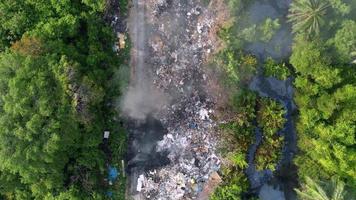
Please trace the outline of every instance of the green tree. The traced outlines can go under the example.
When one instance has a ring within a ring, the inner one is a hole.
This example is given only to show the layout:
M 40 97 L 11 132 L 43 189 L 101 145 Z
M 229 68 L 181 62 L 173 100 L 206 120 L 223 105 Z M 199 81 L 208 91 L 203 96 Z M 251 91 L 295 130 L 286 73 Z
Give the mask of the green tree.
M 13 1 L 5 0 L 0 2 L 0 140 L 0 194 L 10 199 L 102 199 L 101 192 L 102 187 L 101 183 L 104 171 L 104 154 L 98 147 L 102 140 L 101 132 L 110 124 L 109 119 L 114 114 L 107 111 L 107 99 L 113 98 L 113 94 L 108 94 L 106 81 L 114 71 L 115 64 L 121 62 L 112 50 L 114 39 L 113 31 L 102 19 L 105 1 L 71 1 L 67 0 L 59 1 L 35 0 Z
M 298 195 L 301 200 L 344 200 L 345 195 L 345 191 L 344 190 L 345 184 L 341 181 L 335 178 L 332 179 L 332 181 L 331 188 L 327 189 L 330 191 L 328 191 L 321 186 L 312 179 L 308 177 L 305 177 L 306 181 L 304 185 L 303 183 L 302 190 L 296 189 L 296 191 Z
M 342 24 L 340 29 L 337 31 L 335 36 L 332 40 L 336 48 L 338 53 L 341 57 L 341 61 L 348 62 L 352 61 L 352 52 L 356 51 L 356 22 L 352 20 L 345 20 Z
M 296 162 L 299 167 L 299 173 L 302 177 L 306 175 L 315 178 L 322 178 L 326 179 L 335 174 L 342 178 L 347 185 L 355 185 L 356 177 L 356 173 L 355 131 L 355 84 L 355 72 L 350 66 L 336 66 L 330 61 L 334 58 L 327 52 L 331 52 L 326 43 L 318 40 L 310 41 L 306 41 L 297 36 L 290 61 L 296 70 L 298 76 L 295 80 L 296 94 L 295 100 L 299 108 L 299 116 L 297 125 L 297 129 L 299 136 L 298 145 L 303 153 L 297 156 Z M 310 168 L 316 163 L 319 168 L 319 173 Z
M 20 67 L 10 74 L 6 74 L 0 78 L 8 82 L 1 94 L 2 104 L 0 122 L 0 135 L 1 139 L 0 158 L 2 161 L 2 167 L 15 174 L 20 174 L 22 182 L 31 185 L 31 189 L 34 194 L 39 196 L 62 187 L 64 179 L 62 172 L 73 150 L 75 150 L 77 145 L 75 141 L 77 141 L 80 133 L 68 96 L 63 92 L 62 87 L 54 77 L 51 71 L 51 67 L 47 58 L 38 58 L 18 56 L 9 53 L 2 56 L 0 63 L 0 68 L 4 69 L 13 67 L 4 64 L 3 60 L 15 60 L 11 57 L 15 56 L 19 61 Z
M 264 75 L 267 76 L 271 76 L 276 78 L 280 80 L 285 80 L 290 76 L 290 72 L 285 63 L 277 63 L 270 57 L 268 57 L 264 65 Z
M 21 38 L 22 34 L 29 30 L 36 22 L 37 16 L 32 5 L 28 5 L 25 1 L 19 0 L 4 0 L 0 2 L 0 51 L 4 50 L 4 49 L 10 45 L 10 43 L 15 41 Z
M 310 35 L 314 34 L 319 35 L 321 26 L 324 24 L 324 18 L 327 12 L 327 8 L 331 5 L 327 1 L 321 0 L 297 0 L 293 1 L 290 7 L 288 16 L 289 20 L 293 25 L 293 33 L 306 33 Z

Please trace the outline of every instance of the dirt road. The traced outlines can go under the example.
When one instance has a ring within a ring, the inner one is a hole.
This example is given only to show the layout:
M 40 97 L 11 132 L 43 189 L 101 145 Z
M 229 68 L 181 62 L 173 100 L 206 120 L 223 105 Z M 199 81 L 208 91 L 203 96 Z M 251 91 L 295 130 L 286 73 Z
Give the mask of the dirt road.
M 147 44 L 146 35 L 146 28 L 145 17 L 146 9 L 144 4 L 144 0 L 132 0 L 132 6 L 130 10 L 129 21 L 129 32 L 131 39 L 132 43 L 131 62 L 131 67 L 132 71 L 131 76 L 131 85 L 142 85 L 146 75 L 144 67 L 145 67 L 144 63 L 145 59 L 145 53 Z

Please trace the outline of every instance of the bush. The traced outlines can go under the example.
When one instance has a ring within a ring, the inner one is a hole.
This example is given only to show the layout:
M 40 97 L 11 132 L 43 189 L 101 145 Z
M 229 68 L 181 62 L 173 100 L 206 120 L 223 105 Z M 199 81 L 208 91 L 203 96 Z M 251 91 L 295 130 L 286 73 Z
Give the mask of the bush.
M 269 139 L 265 139 L 262 144 L 258 147 L 255 157 L 255 161 L 256 169 L 259 170 L 263 170 L 268 169 L 272 171 L 274 171 L 277 164 L 280 159 L 282 154 L 281 152 L 283 144 L 283 138 L 276 136 L 273 137 Z
M 253 120 L 255 119 L 256 95 L 255 93 L 246 89 L 242 89 L 233 96 L 230 107 L 233 111 L 234 116 L 231 121 L 220 126 L 224 138 L 225 144 L 223 144 L 223 148 L 227 148 L 225 155 L 225 162 L 221 169 L 222 173 L 223 184 L 219 187 L 216 190 L 210 199 L 217 200 L 237 200 L 241 199 L 242 192 L 247 191 L 249 184 L 244 174 L 244 171 L 248 166 L 246 159 L 248 148 L 253 142 L 254 134 L 254 129 Z
M 261 127 L 263 131 L 263 141 L 257 150 L 255 158 L 255 162 L 257 170 L 269 169 L 273 171 L 275 170 L 275 166 L 280 158 L 281 154 L 281 149 L 283 145 L 283 138 L 279 137 L 276 133 L 281 129 L 282 129 L 286 121 L 284 117 L 286 111 L 282 105 L 271 99 L 267 98 L 263 98 L 259 100 L 259 109 L 257 112 L 257 120 L 259 127 Z
M 276 63 L 270 56 L 266 61 L 264 67 L 264 75 L 268 77 L 274 77 L 280 80 L 285 80 L 290 76 L 290 72 L 285 63 Z
M 260 31 L 261 37 L 260 35 L 260 40 L 264 42 L 269 42 L 272 38 L 275 33 L 280 27 L 279 19 L 272 20 L 271 18 L 267 18 L 260 26 Z
M 279 103 L 269 98 L 262 98 L 259 102 L 259 109 L 257 113 L 257 120 L 259 125 L 263 130 L 264 133 L 267 137 L 268 138 L 276 134 L 278 130 L 280 130 L 284 125 L 286 121 L 287 120 L 283 117 L 286 113 L 286 111 L 282 104 Z
M 279 19 L 272 20 L 271 18 L 267 18 L 266 20 L 259 24 L 254 24 L 249 26 L 245 28 L 241 28 L 241 29 L 238 34 L 241 39 L 247 42 L 262 42 L 266 43 L 270 41 L 276 32 L 280 27 Z

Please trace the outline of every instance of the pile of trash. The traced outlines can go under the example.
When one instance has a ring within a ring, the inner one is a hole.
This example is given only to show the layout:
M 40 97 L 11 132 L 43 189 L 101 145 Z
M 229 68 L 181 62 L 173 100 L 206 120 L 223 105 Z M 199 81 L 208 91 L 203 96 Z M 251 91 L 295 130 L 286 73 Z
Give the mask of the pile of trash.
M 157 144 L 156 148 L 157 152 L 168 152 L 170 164 L 155 170 L 139 175 L 137 182 L 137 191 L 143 194 L 148 199 L 176 200 L 181 199 L 195 199 L 203 189 L 212 174 L 220 169 L 220 160 L 216 153 L 217 144 L 215 130 L 216 124 L 213 119 L 215 103 L 205 87 L 208 77 L 202 66 L 217 47 L 215 30 L 218 17 L 205 6 L 197 1 L 163 0 L 149 0 L 144 2 L 147 8 L 146 17 L 151 27 L 151 31 L 148 43 L 149 50 L 147 64 L 153 67 L 150 71 L 154 86 L 158 89 L 170 95 L 172 100 L 170 104 L 161 109 L 156 115 L 168 132 Z

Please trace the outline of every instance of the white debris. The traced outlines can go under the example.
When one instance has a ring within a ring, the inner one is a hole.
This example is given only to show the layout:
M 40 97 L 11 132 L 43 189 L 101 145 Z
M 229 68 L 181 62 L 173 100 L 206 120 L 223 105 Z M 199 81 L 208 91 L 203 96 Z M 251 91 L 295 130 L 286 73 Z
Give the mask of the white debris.
M 203 108 L 201 110 L 200 108 L 199 114 L 201 119 L 204 120 L 208 120 L 209 118 L 209 111 Z
M 104 131 L 104 139 L 108 139 L 110 135 L 110 132 L 108 131 Z
M 173 141 L 174 139 L 172 134 L 167 134 L 166 137 L 171 140 Z
M 137 182 L 137 191 L 140 192 L 141 192 L 143 185 L 143 184 L 145 180 L 144 176 L 145 175 L 141 174 L 138 179 Z

